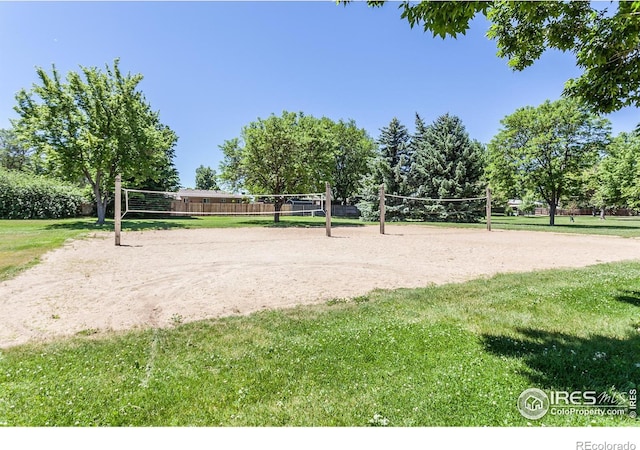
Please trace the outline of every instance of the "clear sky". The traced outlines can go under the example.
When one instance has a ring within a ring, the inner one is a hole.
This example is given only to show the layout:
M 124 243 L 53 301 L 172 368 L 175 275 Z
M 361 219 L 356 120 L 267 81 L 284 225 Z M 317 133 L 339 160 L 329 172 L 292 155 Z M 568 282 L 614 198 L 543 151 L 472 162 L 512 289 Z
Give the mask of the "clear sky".
M 352 119 L 376 139 L 380 130 L 395 116 L 412 131 L 416 111 L 429 123 L 446 112 L 460 117 L 471 137 L 486 143 L 499 131 L 501 119 L 519 107 L 559 99 L 565 81 L 580 74 L 572 55 L 549 51 L 532 67 L 522 72 L 514 72 L 496 54 L 496 44 L 485 37 L 488 25 L 484 18 L 476 19 L 467 35 L 452 39 L 435 38 L 401 19 L 397 3 L 371 9 L 363 3 L 353 3 L 345 7 L 330 0 L 311 2 L 0 2 L 0 128 L 10 128 L 16 92 L 37 82 L 35 66 L 50 70 L 52 62 L 64 74 L 81 66 L 104 66 L 119 57 L 122 71 L 144 74 L 140 87 L 154 110 L 160 110 L 160 119 L 177 133 L 176 164 L 183 186 L 194 187 L 195 169 L 202 164 L 217 169 L 222 156 L 218 146 L 225 140 L 240 136 L 241 128 L 251 121 L 287 110 L 335 120 Z M 637 109 L 628 108 L 609 116 L 615 133 L 632 130 L 640 120 Z

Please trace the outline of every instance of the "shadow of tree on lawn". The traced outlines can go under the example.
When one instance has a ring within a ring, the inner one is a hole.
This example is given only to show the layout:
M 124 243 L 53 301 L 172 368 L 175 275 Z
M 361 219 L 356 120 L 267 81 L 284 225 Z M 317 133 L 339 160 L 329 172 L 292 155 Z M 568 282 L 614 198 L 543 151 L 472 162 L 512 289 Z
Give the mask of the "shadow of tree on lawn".
M 640 291 L 634 290 L 624 290 L 621 295 L 615 297 L 616 300 L 630 304 L 634 306 L 640 307 Z M 639 351 L 640 353 L 640 348 Z
M 175 222 L 170 219 L 164 220 L 138 220 L 132 221 L 122 220 L 122 230 L 127 231 L 158 230 L 188 228 L 188 224 L 180 223 L 190 219 L 181 218 L 179 222 Z M 85 220 L 78 220 L 78 221 L 58 223 L 49 225 L 45 228 L 53 230 L 61 230 L 59 229 L 74 230 L 99 231 L 110 232 L 114 231 L 114 225 L 112 220 L 100 226 L 94 222 Z
M 482 342 L 487 352 L 501 356 L 520 359 L 529 367 L 524 374 L 531 382 L 533 387 L 566 391 L 578 391 L 591 390 L 599 392 L 626 392 L 640 383 L 640 332 L 630 326 L 628 337 L 618 338 L 600 335 L 593 335 L 586 337 L 579 337 L 568 334 L 528 328 L 517 328 L 516 331 L 523 337 L 515 338 L 511 336 L 486 334 L 482 336 Z

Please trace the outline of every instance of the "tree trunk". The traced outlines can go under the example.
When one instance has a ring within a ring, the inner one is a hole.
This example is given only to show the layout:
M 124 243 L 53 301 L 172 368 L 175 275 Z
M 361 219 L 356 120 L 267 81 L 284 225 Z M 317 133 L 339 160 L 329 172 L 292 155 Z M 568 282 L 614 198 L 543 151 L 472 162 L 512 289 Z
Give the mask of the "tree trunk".
M 101 195 L 100 189 L 96 186 L 94 189 L 94 194 L 96 199 L 97 213 L 98 218 L 97 225 L 103 225 L 105 222 L 107 199 L 103 199 Z
M 284 199 L 282 198 L 277 198 L 275 201 L 274 207 L 275 211 L 274 216 L 274 223 L 279 223 L 280 221 L 280 212 L 282 207 L 284 203 Z
M 549 206 L 550 206 L 549 213 L 550 211 L 550 221 L 549 225 L 552 226 L 556 225 L 555 224 L 555 218 L 556 210 L 557 206 L 555 202 L 551 202 Z

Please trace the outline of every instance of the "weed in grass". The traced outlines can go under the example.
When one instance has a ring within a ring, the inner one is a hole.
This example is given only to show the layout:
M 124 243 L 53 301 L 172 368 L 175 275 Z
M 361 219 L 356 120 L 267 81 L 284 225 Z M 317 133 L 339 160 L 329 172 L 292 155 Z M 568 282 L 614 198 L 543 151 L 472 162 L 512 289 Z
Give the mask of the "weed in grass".
M 345 304 L 348 303 L 349 300 L 345 298 L 338 298 L 334 299 L 327 300 L 326 303 L 328 306 L 332 306 L 341 304 Z
M 91 336 L 99 333 L 99 330 L 98 330 L 94 328 L 88 328 L 90 329 L 85 329 L 80 331 L 75 334 L 78 336 Z
M 181 315 L 176 313 L 171 316 L 171 321 L 174 326 L 177 326 L 183 323 L 184 317 Z
M 368 422 L 369 426 L 378 427 L 385 427 L 389 425 L 389 419 L 381 415 L 376 413 Z

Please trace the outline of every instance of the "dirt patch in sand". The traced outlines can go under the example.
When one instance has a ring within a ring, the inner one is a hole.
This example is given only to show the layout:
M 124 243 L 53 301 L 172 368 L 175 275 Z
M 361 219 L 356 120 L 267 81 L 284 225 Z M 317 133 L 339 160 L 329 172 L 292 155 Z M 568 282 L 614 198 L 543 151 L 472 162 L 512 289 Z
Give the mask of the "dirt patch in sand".
M 208 229 L 131 232 L 122 233 L 123 247 L 115 247 L 111 233 L 71 242 L 44 256 L 42 263 L 10 280 L 0 283 L 0 347 L 73 334 L 86 330 L 100 331 L 169 326 L 178 318 L 189 321 L 318 302 L 361 295 L 377 288 L 421 287 L 433 283 L 456 282 L 503 272 L 518 272 L 549 268 L 576 267 L 640 257 L 640 240 L 609 237 L 528 232 L 452 229 L 418 226 L 387 226 L 387 235 L 379 235 L 377 226 L 334 228 L 332 238 L 326 238 L 323 229 L 283 228 Z

